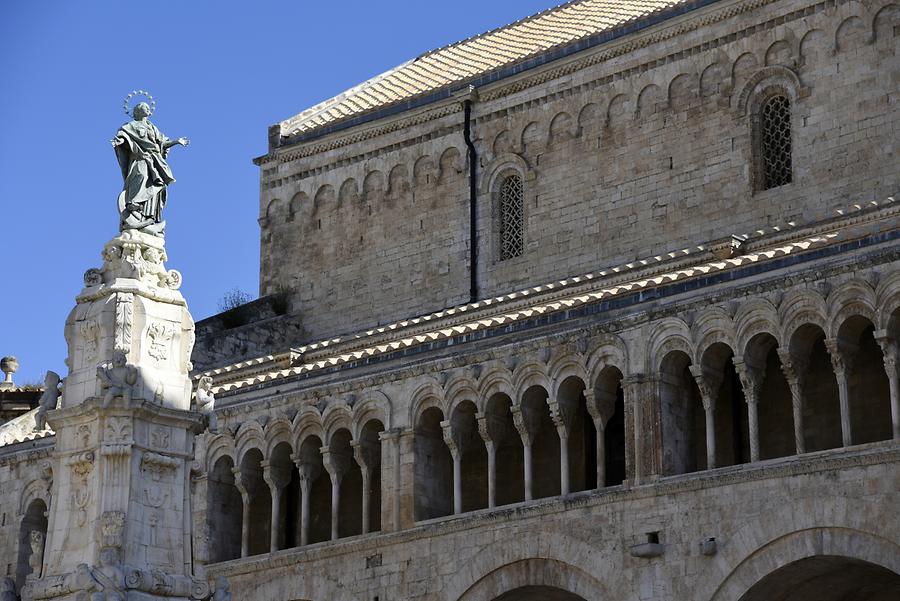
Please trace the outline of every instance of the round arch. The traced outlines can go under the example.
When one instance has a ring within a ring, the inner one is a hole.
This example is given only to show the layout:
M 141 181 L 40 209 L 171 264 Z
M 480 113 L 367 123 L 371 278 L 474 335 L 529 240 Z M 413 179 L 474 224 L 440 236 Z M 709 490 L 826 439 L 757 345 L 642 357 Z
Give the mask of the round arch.
M 791 577 L 791 572 L 799 567 L 813 573 L 824 562 L 833 565 L 836 560 L 847 566 L 870 566 L 868 573 L 882 574 L 886 572 L 893 573 L 900 584 L 900 546 L 880 536 L 856 529 L 835 527 L 817 527 L 790 533 L 769 542 L 740 562 L 716 589 L 709 601 L 755 601 L 760 598 L 760 592 L 768 590 L 771 576 Z M 794 597 L 778 597 L 786 601 L 793 601 Z
M 558 560 L 542 558 L 532 558 L 509 563 L 489 573 L 475 583 L 459 597 L 458 601 L 582 601 L 604 598 L 602 586 L 594 577 L 578 568 Z M 456 601 L 456 598 L 448 598 L 448 601 Z

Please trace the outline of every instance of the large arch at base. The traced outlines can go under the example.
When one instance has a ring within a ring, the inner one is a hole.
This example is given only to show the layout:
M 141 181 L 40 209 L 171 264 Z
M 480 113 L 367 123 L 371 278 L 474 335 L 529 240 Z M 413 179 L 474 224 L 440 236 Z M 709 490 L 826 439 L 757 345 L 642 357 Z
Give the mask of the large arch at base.
M 537 558 L 518 561 L 505 565 L 489 573 L 474 584 L 459 597 L 458 601 L 581 601 L 601 599 L 603 592 L 600 583 L 587 573 L 578 568 L 563 562 L 550 559 Z
M 861 560 L 832 556 L 815 556 L 799 560 L 774 571 L 755 584 L 741 597 L 741 601 L 892 601 L 900 599 L 900 575 L 886 568 Z
M 821 527 L 793 532 L 770 542 L 749 556 L 734 569 L 716 590 L 710 601 L 801 601 L 811 599 L 826 601 L 883 601 L 896 598 L 896 590 L 900 590 L 900 546 L 877 535 L 849 528 Z M 857 591 L 858 585 L 876 584 L 871 591 Z
M 554 587 L 536 586 L 529 586 L 516 589 L 497 597 L 494 601 L 587 601 L 579 596 Z

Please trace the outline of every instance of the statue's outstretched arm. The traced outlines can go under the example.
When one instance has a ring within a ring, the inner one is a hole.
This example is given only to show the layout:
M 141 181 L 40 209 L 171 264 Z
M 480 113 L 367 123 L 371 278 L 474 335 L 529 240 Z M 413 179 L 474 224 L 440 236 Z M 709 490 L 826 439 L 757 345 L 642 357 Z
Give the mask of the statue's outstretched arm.
M 175 140 L 167 140 L 163 145 L 163 149 L 168 149 L 174 146 L 179 145 L 184 146 L 188 146 L 190 142 L 188 138 L 182 137 Z

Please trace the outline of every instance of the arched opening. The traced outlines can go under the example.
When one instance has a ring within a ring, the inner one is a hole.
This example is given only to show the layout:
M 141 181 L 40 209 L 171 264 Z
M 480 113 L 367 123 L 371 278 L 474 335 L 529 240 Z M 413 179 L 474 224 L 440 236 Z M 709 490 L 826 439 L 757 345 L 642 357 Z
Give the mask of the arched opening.
M 297 546 L 297 528 L 298 524 L 300 495 L 298 475 L 291 457 L 293 450 L 288 442 L 281 442 L 273 449 L 269 467 L 271 471 L 272 480 L 280 490 L 278 501 L 278 518 L 276 526 L 276 535 L 275 546 L 276 550 Z
M 557 392 L 557 402 L 568 433 L 567 441 L 569 480 L 571 492 L 593 489 L 597 487 L 597 433 L 593 419 L 588 412 L 584 391 L 586 387 L 584 382 L 578 377 L 571 376 L 562 381 Z
M 241 551 L 242 514 L 243 510 L 240 492 L 235 485 L 234 466 L 231 457 L 225 456 L 218 459 L 209 474 L 208 481 L 208 497 L 207 520 L 209 535 L 209 551 L 210 561 L 214 563 L 240 558 Z
M 460 458 L 462 505 L 463 512 L 486 508 L 488 504 L 488 460 L 487 451 L 483 440 L 480 435 L 476 418 L 476 407 L 473 402 L 468 400 L 460 402 L 454 409 L 451 418 L 451 427 Z
M 557 588 L 544 586 L 526 586 L 508 592 L 496 597 L 494 601 L 587 601 L 582 597 Z
M 752 377 L 759 379 L 757 385 L 759 456 L 761 460 L 793 455 L 795 451 L 792 394 L 782 370 L 781 361 L 778 355 L 777 341 L 772 334 L 764 332 L 753 336 L 748 343 L 743 357 L 748 370 L 755 372 Z
M 706 469 L 705 418 L 703 404 L 695 381 L 689 370 L 691 363 L 689 356 L 682 351 L 670 351 L 663 359 L 660 366 L 660 403 L 663 447 L 662 470 L 664 475 L 683 474 Z
M 835 556 L 813 556 L 795 561 L 772 572 L 755 584 L 741 597 L 739 601 L 892 601 L 900 598 L 900 576 L 889 569 L 861 560 Z
M 496 506 L 520 502 L 524 500 L 524 456 L 522 439 L 515 427 L 511 409 L 512 402 L 509 396 L 503 393 L 495 393 L 488 400 L 485 411 L 489 435 L 496 446 L 495 468 L 496 472 Z
M 444 418 L 441 410 L 435 407 L 430 407 L 423 412 L 416 425 L 414 436 L 414 460 L 415 504 L 414 511 L 416 521 L 425 520 L 450 515 L 453 511 L 453 463 L 450 451 L 444 440 L 441 424 Z
M 21 590 L 26 581 L 26 577 L 33 572 L 31 564 L 39 565 L 43 564 L 43 549 L 45 545 L 48 525 L 47 518 L 47 507 L 43 499 L 35 499 L 30 502 L 23 517 L 19 531 L 19 544 L 16 569 L 16 581 L 17 589 Z M 33 550 L 42 553 L 40 557 L 32 558 Z M 32 536 L 39 537 L 32 549 Z
M 365 502 L 363 515 L 364 521 L 368 515 L 368 524 L 364 524 L 364 532 L 377 532 L 381 530 L 381 442 L 379 434 L 385 430 L 383 423 L 379 420 L 373 418 L 364 425 L 360 434 L 358 449 L 359 459 L 364 463 L 363 472 L 363 487 L 362 494 Z
M 348 429 L 343 428 L 338 430 L 332 435 L 329 449 L 335 474 L 331 474 L 332 478 L 339 477 L 339 494 L 337 512 L 338 538 L 362 534 L 362 477 L 360 465 L 354 460 L 351 442 L 351 434 Z
M 732 349 L 724 343 L 716 342 L 704 351 L 701 362 L 701 370 L 694 370 L 695 379 L 702 376 L 712 395 L 711 401 L 714 408 L 715 448 L 715 467 L 735 465 L 748 462 L 750 458 L 750 448 L 747 417 L 747 407 L 741 383 L 734 366 L 734 355 Z
M 870 320 L 862 316 L 856 315 L 843 322 L 838 331 L 838 340 L 849 347 L 854 355 L 848 377 L 850 419 L 852 443 L 858 444 L 891 439 L 892 435 L 889 381 L 885 370 L 882 350 L 874 337 L 875 328 Z
M 596 483 L 596 487 L 613 486 L 623 483 L 626 476 L 626 462 L 624 404 L 624 391 L 622 385 L 623 375 L 619 369 L 613 366 L 607 366 L 601 372 L 594 387 L 594 399 L 596 410 L 595 421 L 599 419 L 604 425 L 600 436 L 600 428 L 596 428 L 595 433 L 603 448 L 598 448 L 596 464 L 602 463 L 602 470 L 598 470 L 595 479 L 603 479 Z
M 307 533 L 306 542 L 310 544 L 329 540 L 331 532 L 331 481 L 324 467 L 321 454 L 322 441 L 317 435 L 310 435 L 304 439 L 300 447 L 301 491 L 301 505 L 307 503 L 307 516 L 308 524 L 304 526 L 301 513 L 301 544 L 303 539 L 302 533 L 305 527 Z M 303 493 L 308 489 L 308 500 L 303 500 Z M 306 484 L 302 483 L 305 478 Z
M 552 419 L 547 401 L 548 393 L 542 386 L 536 385 L 528 388 L 524 393 L 521 401 L 523 414 L 528 428 L 532 435 L 532 491 L 534 499 L 556 496 L 560 494 L 560 442 L 556 427 Z
M 243 485 L 249 497 L 248 544 L 248 555 L 267 554 L 270 550 L 271 514 L 271 494 L 268 485 L 264 480 L 262 467 L 263 455 L 259 449 L 250 449 L 244 456 L 241 463 L 240 472 Z
M 825 345 L 825 334 L 821 327 L 813 324 L 804 324 L 797 329 L 791 337 L 790 348 L 791 355 L 797 358 L 800 364 L 798 368 L 803 374 L 802 380 L 803 404 L 803 434 L 807 452 L 842 447 L 842 441 L 839 392 L 829 353 Z

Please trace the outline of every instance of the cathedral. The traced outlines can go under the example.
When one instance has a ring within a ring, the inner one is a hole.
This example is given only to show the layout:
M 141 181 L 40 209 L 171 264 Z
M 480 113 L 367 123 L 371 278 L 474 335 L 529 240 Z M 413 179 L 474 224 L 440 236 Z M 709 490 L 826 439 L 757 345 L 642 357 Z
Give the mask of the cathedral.
M 103 247 L 103 267 L 89 269 L 66 328 L 69 372 L 34 390 L 14 385 L 15 359 L 4 359 L 0 391 L 0 600 L 135 601 L 196 599 L 290 601 L 886 601 L 900 599 L 900 113 L 900 5 L 894 0 L 575 0 L 420 56 L 268 128 L 268 153 L 253 160 L 259 169 L 260 298 L 193 324 L 159 233 L 136 221 Z

